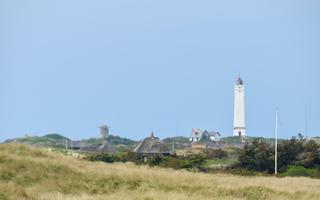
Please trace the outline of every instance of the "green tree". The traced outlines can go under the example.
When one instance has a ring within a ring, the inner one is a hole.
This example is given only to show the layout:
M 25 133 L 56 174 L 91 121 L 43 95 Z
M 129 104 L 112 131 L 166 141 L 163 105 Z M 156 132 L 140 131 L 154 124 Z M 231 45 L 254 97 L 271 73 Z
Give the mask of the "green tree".
M 318 165 L 320 165 L 320 146 L 314 140 L 310 140 L 306 142 L 305 141 L 304 150 L 302 154 L 301 153 L 299 164 L 304 166 L 305 167 L 309 168 L 314 167 Z
M 226 158 L 228 157 L 228 153 L 225 151 L 221 149 L 204 149 L 203 152 L 204 156 L 205 154 L 206 159 L 219 159 Z
M 238 156 L 239 160 L 238 166 L 245 169 L 271 173 L 274 169 L 273 161 L 274 156 L 274 152 L 272 150 L 271 146 L 265 142 L 262 138 L 258 138 L 253 140 L 254 141 L 250 144 L 246 144 L 242 150 L 241 149 Z
M 298 137 L 293 137 L 289 140 L 286 140 L 282 142 L 282 143 L 278 145 L 278 166 L 279 172 L 283 172 L 286 171 L 287 167 L 292 164 L 296 163 L 299 159 L 300 155 L 304 152 L 304 147 L 305 137 L 304 139 L 300 133 Z

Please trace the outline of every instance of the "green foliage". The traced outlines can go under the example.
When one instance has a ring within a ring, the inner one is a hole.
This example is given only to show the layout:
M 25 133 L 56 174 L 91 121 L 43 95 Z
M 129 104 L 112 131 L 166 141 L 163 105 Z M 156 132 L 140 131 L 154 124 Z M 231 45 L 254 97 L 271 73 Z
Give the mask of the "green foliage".
M 206 159 L 220 159 L 227 158 L 228 156 L 228 152 L 221 149 L 205 149 L 204 148 L 203 153 Z
M 241 140 L 238 136 L 231 136 L 229 137 L 225 137 L 221 138 L 221 141 L 225 142 L 226 144 L 233 145 L 241 145 L 243 144 Z M 252 143 L 254 140 L 259 139 L 263 139 L 260 137 L 253 137 L 247 136 L 246 138 L 245 136 L 245 141 L 249 143 Z M 263 138 L 264 141 L 268 144 L 274 144 L 275 140 L 272 138 Z M 278 139 L 278 142 L 280 143 L 285 140 L 281 139 Z
M 278 147 L 278 163 L 279 167 L 278 168 L 280 172 L 282 172 L 286 170 L 287 166 L 292 164 L 297 161 L 298 161 L 299 157 L 304 151 L 304 145 L 305 139 L 301 136 L 297 137 L 299 138 L 293 137 L 289 140 L 283 141 Z
M 58 134 L 54 133 L 55 134 L 49 134 L 42 137 L 36 136 L 30 136 L 19 138 L 14 139 L 5 141 L 5 143 L 15 142 L 18 143 L 25 144 L 29 144 L 35 146 L 42 147 L 61 148 L 65 148 L 67 138 Z
M 315 141 L 311 140 L 308 141 L 300 135 L 297 137 L 293 137 L 289 140 L 282 141 L 278 146 L 278 171 L 283 172 L 287 171 L 288 166 L 291 165 L 301 166 L 302 168 L 298 168 L 298 170 L 302 170 L 303 167 L 310 168 L 314 168 L 320 165 L 320 146 Z M 239 162 L 236 166 L 244 169 L 253 170 L 261 172 L 273 173 L 274 169 L 274 146 L 267 143 L 262 139 L 256 139 L 250 144 L 246 144 L 242 150 L 240 151 L 238 156 Z M 297 171 L 296 168 L 292 168 L 293 172 L 292 173 Z M 306 172 L 303 170 L 302 174 Z
M 166 162 L 167 159 L 165 159 L 167 158 L 161 155 L 150 155 L 149 157 L 148 155 L 147 161 L 146 161 L 149 166 L 160 166 L 162 162 L 163 163 Z
M 170 156 L 165 158 L 165 162 L 163 162 L 158 166 L 169 168 L 177 169 L 179 160 L 178 161 L 177 157 L 173 156 Z
M 320 170 L 318 169 L 314 169 L 306 168 L 302 166 L 296 166 L 290 165 L 287 170 L 287 171 L 281 174 L 283 176 L 303 176 L 312 177 L 316 178 L 317 176 L 319 179 L 320 175 Z
M 183 156 L 179 158 L 178 157 L 177 164 L 176 168 L 179 169 L 186 169 L 194 171 L 203 171 L 205 170 L 204 165 L 206 159 L 204 155 L 202 154 L 188 154 L 190 155 Z
M 91 154 L 86 158 L 90 161 L 100 161 L 110 163 L 116 162 L 121 160 L 120 159 L 118 156 L 112 154 L 102 153 L 98 153 L 96 154 Z
M 315 166 L 320 165 L 320 145 L 313 140 L 308 140 L 310 141 L 307 141 L 304 147 L 304 151 L 301 156 L 300 158 L 300 162 L 299 162 L 302 166 L 310 168 Z
M 43 147 L 47 147 L 61 149 L 65 149 L 66 144 L 66 140 L 70 140 L 69 139 L 61 135 L 54 133 L 39 137 L 41 136 L 31 136 L 13 139 L 5 141 L 5 143 L 9 143 L 13 142 L 25 144 L 29 144 L 34 146 Z M 116 147 L 116 150 L 121 151 L 125 151 L 133 148 L 137 143 L 136 141 L 125 138 L 122 138 L 118 136 L 109 135 L 109 139 L 108 139 L 112 146 Z M 82 141 L 96 148 L 103 143 L 103 139 L 101 138 L 89 138 L 91 139 L 84 140 Z
M 161 154 L 149 154 L 151 155 L 138 154 L 131 152 L 125 152 L 121 154 L 107 154 L 103 153 L 95 154 L 88 154 L 86 159 L 90 161 L 100 161 L 109 163 L 118 162 L 133 162 L 137 164 L 145 164 L 151 166 L 158 166 L 177 169 L 186 169 L 194 171 L 204 171 L 205 169 L 204 165 L 206 160 L 204 154 L 191 154 L 184 156 L 177 156 L 173 155 L 169 156 L 165 156 Z
M 138 154 L 131 151 L 126 151 L 128 152 L 122 152 L 124 153 L 120 154 L 120 158 L 119 158 L 121 162 L 133 162 L 137 164 L 140 164 L 144 162 L 144 159 L 143 155 Z
M 248 170 L 253 170 L 263 172 L 269 172 L 269 173 L 273 171 L 273 157 L 274 153 L 273 153 L 271 148 L 270 147 L 264 140 L 260 139 L 256 139 L 250 144 L 246 144 L 242 150 L 240 150 L 239 155 L 239 160 L 238 167 L 244 168 Z
M 109 135 L 108 140 L 111 145 L 116 148 L 117 151 L 126 151 L 133 148 L 137 143 L 136 141 L 125 138 L 119 137 L 120 136 Z M 94 146 L 92 147 L 97 147 L 103 143 L 103 139 L 101 138 L 90 138 L 82 141 L 86 143 L 89 145 Z
M 111 144 L 115 145 L 119 145 L 121 144 L 126 146 L 130 149 L 136 145 L 137 143 L 138 142 L 127 138 L 118 137 L 120 136 L 109 135 L 108 139 Z
M 61 135 L 56 133 L 51 133 L 53 134 L 48 134 L 42 137 L 47 138 L 49 138 L 57 140 L 69 140 L 69 139 Z

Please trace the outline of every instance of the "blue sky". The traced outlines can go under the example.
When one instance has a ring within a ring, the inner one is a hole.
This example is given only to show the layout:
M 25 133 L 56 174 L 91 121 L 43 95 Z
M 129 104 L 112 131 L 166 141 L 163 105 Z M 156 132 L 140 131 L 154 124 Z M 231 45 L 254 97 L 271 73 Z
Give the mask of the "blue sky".
M 155 1 L 149 0 L 139 1 L 123 0 L 111 1 L 57 0 L 53 1 L 37 0 L 1 0 L 0 5 L 0 140 L 26 135 L 42 135 L 54 132 L 76 139 L 99 136 L 98 126 L 106 122 L 111 128 L 111 133 L 134 139 L 140 139 L 148 135 L 152 131 L 161 138 L 179 135 L 189 136 L 192 128 L 199 128 L 219 131 L 225 136 L 232 136 L 233 120 L 233 89 L 237 76 L 242 75 L 246 89 L 246 115 L 247 135 L 254 136 L 274 137 L 274 116 L 275 108 L 279 108 L 281 124 L 279 135 L 286 138 L 301 132 L 305 134 L 305 116 L 307 116 L 307 136 L 320 135 L 320 94 L 319 89 L 320 77 L 320 2 L 316 0 L 216 1 L 189 1 L 185 0 L 171 1 Z

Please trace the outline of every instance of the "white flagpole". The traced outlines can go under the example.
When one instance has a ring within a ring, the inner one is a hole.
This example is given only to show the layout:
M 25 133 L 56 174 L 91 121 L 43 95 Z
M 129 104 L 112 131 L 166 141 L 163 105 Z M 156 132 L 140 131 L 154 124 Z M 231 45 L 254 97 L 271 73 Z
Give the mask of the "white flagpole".
M 308 135 L 308 113 L 307 104 L 305 104 L 305 137 L 309 136 Z
M 275 171 L 274 173 L 277 174 L 277 146 L 278 132 L 278 110 L 276 110 L 276 119 L 275 134 L 275 169 L 274 167 Z

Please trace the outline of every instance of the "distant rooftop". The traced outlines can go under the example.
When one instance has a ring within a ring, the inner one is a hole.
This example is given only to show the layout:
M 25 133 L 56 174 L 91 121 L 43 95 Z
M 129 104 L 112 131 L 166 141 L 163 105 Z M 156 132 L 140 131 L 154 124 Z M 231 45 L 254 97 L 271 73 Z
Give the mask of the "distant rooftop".
M 171 154 L 170 150 L 166 147 L 162 141 L 157 137 L 155 137 L 153 132 L 151 132 L 150 137 L 148 137 L 141 141 L 140 142 L 134 149 L 133 152 L 141 154 Z

